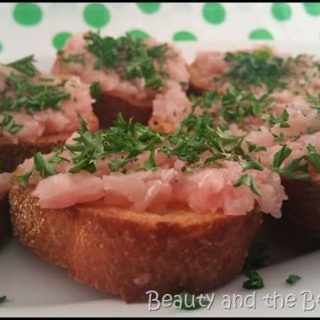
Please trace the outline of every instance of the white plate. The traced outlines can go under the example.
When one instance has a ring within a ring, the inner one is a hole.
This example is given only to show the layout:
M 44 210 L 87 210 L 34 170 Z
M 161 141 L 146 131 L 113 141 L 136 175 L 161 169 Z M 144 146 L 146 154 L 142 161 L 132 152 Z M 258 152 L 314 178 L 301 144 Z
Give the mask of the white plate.
M 158 311 L 149 311 L 149 303 L 126 304 L 119 298 L 93 290 L 68 278 L 65 271 L 50 265 L 42 261 L 20 245 L 13 239 L 0 252 L 0 296 L 4 295 L 8 296 L 8 301 L 0 305 L 0 316 L 133 316 L 204 316 L 208 317 L 227 316 L 314 316 L 320 314 L 320 298 L 317 305 L 317 297 L 320 293 L 320 279 L 318 275 L 320 262 L 320 251 L 295 258 L 296 253 L 291 249 L 281 247 L 267 235 L 262 236 L 270 243 L 269 251 L 273 253 L 273 265 L 260 270 L 265 282 L 265 288 L 255 291 L 242 289 L 243 275 L 239 277 L 222 288 L 214 292 L 215 299 L 211 309 L 201 309 L 194 311 L 182 311 L 172 307 L 167 309 L 163 304 Z M 282 51 L 289 52 L 307 52 L 316 54 L 320 48 L 320 44 L 314 45 L 309 43 L 301 45 L 284 44 L 275 46 Z M 185 44 L 180 46 L 186 53 L 190 61 L 193 57 L 196 49 L 213 48 L 212 44 L 199 44 L 193 45 Z M 297 274 L 303 278 L 293 286 L 286 285 L 285 280 L 289 274 Z M 53 57 L 40 58 L 40 69 L 47 71 L 51 67 Z M 213 47 L 221 49 L 228 49 L 238 47 L 247 47 L 247 44 L 239 45 L 221 44 Z M 274 304 L 268 304 L 265 298 L 268 293 L 272 296 L 277 295 Z M 234 294 L 239 295 L 237 305 L 233 304 L 229 309 L 228 300 L 234 298 Z M 241 305 L 239 303 L 240 296 L 248 302 Z M 291 295 L 291 299 L 297 301 L 282 303 Z

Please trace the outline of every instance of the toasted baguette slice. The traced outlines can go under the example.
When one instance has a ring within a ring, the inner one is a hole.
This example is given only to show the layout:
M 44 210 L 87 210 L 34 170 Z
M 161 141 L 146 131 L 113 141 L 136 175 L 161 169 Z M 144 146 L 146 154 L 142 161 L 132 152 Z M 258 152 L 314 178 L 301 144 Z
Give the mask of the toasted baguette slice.
M 10 232 L 9 216 L 8 213 L 9 209 L 8 196 L 6 195 L 0 197 L 0 246 L 2 245 L 5 239 L 6 239 Z
M 107 128 L 111 126 L 119 113 L 122 113 L 124 119 L 128 120 L 131 118 L 135 121 L 139 122 L 146 125 L 151 117 L 152 111 L 152 100 L 148 100 L 138 101 L 130 97 L 123 97 L 114 92 L 109 93 L 104 93 L 98 98 L 96 103 L 93 104 L 93 110 L 99 120 L 100 126 L 102 128 Z
M 243 216 L 226 216 L 221 213 L 213 214 L 199 214 L 189 211 L 175 210 L 162 215 L 148 212 L 134 212 L 113 207 L 107 207 L 98 202 L 88 205 L 80 205 L 64 209 L 41 209 L 36 197 L 32 195 L 33 187 L 24 188 L 14 181 L 10 193 L 11 215 L 14 231 L 22 243 L 43 259 L 55 265 L 66 268 L 71 277 L 94 288 L 122 296 L 128 302 L 147 300 L 146 290 L 156 290 L 161 294 L 185 291 L 197 293 L 210 291 L 231 280 L 241 271 L 249 244 L 261 224 L 261 214 L 256 212 Z
M 44 136 L 38 138 L 36 142 L 21 143 L 15 144 L 8 142 L 3 141 L 2 142 L 0 138 L 0 172 L 11 172 L 16 169 L 18 165 L 28 158 L 31 158 L 35 152 L 49 153 L 56 147 L 63 145 L 72 132 L 65 132 L 57 134 Z M 97 118 L 93 115 L 89 122 L 89 127 L 94 131 L 98 130 L 99 124 Z

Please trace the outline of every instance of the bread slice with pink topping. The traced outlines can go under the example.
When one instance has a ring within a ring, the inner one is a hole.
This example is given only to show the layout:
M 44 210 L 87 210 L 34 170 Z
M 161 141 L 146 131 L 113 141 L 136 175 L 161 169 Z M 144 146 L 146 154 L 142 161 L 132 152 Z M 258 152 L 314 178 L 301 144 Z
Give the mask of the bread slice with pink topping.
M 312 56 L 304 54 L 293 56 L 279 55 L 267 48 L 258 48 L 251 51 L 247 50 L 230 52 L 200 52 L 191 67 L 191 82 L 202 94 L 197 99 L 198 106 L 202 106 L 202 112 L 211 112 L 215 114 L 215 125 L 228 126 L 230 133 L 244 137 L 242 147 L 245 153 L 262 166 L 280 173 L 288 198 L 283 207 L 283 215 L 288 225 L 292 226 L 304 233 L 315 243 L 319 241 L 320 220 L 318 195 L 319 191 L 320 154 L 319 135 L 320 128 L 319 109 L 319 94 L 320 90 L 319 71 L 319 60 Z M 206 88 L 213 90 L 203 92 Z
M 260 96 L 269 91 L 279 90 L 288 88 L 294 92 L 298 92 L 304 95 L 307 93 L 312 94 L 319 92 L 320 88 L 318 61 L 314 56 L 306 54 L 293 55 L 276 53 L 271 47 L 265 46 L 260 46 L 249 50 L 218 51 L 214 50 L 202 51 L 198 52 L 194 61 L 189 67 L 190 79 L 190 85 L 193 91 L 199 94 L 209 90 L 217 90 L 221 92 L 225 92 L 233 86 L 238 86 Z
M 241 141 L 207 125 L 212 119 L 203 116 L 195 117 L 191 116 L 184 120 L 180 128 L 172 134 L 159 133 L 139 123 L 127 122 L 119 116 L 114 127 L 98 133 L 89 132 L 84 124 L 79 132 L 71 137 L 63 149 L 47 155 L 38 154 L 23 163 L 14 174 L 13 185 L 10 191 L 11 212 L 14 231 L 22 243 L 44 260 L 67 269 L 72 278 L 98 289 L 120 295 L 128 302 L 146 300 L 145 291 L 156 290 L 161 294 L 185 291 L 197 293 L 210 291 L 231 280 L 241 271 L 248 248 L 261 223 L 261 212 L 278 216 L 285 196 L 279 175 L 266 169 L 260 170 L 245 168 L 239 147 Z M 229 148 L 232 140 L 235 147 Z
M 63 50 L 59 52 L 53 70 L 54 74 L 70 74 L 79 76 L 83 82 L 90 84 L 97 100 L 93 107 L 102 127 L 109 127 L 113 122 L 120 111 L 127 120 L 131 118 L 141 123 L 147 124 L 153 112 L 154 100 L 173 88 L 183 92 L 188 88 L 189 76 L 186 62 L 178 50 L 168 43 L 159 43 L 152 39 L 148 39 L 143 41 L 135 38 L 129 34 L 118 38 L 109 36 L 103 37 L 98 33 L 89 32 L 75 35 L 68 40 Z
M 88 127 L 92 130 L 98 130 L 98 121 L 92 110 L 93 99 L 90 94 L 89 86 L 81 82 L 78 77 L 54 77 L 39 73 L 33 63 L 33 55 L 6 65 L 1 65 L 0 70 L 0 171 L 12 171 L 25 159 L 32 156 L 37 151 L 48 153 L 54 148 L 63 145 L 68 136 L 80 127 L 81 118 L 88 123 Z

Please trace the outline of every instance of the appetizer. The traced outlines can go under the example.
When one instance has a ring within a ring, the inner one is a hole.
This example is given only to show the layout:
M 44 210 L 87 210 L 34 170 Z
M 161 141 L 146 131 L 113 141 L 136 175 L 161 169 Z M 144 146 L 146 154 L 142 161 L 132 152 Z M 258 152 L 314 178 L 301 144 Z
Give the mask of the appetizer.
M 189 68 L 191 86 L 193 91 L 200 94 L 207 90 L 212 90 L 225 91 L 231 87 L 239 87 L 248 90 L 256 95 L 260 95 L 267 92 L 280 90 L 288 88 L 294 92 L 298 92 L 303 95 L 307 93 L 319 92 L 320 88 L 320 75 L 319 62 L 311 55 L 302 54 L 295 56 L 277 54 L 268 46 L 256 48 L 252 50 L 241 50 L 228 52 L 206 51 L 199 52 L 194 61 Z
M 189 77 L 186 62 L 177 49 L 165 43 L 159 43 L 152 39 L 148 39 L 143 41 L 135 38 L 129 34 L 115 39 L 111 36 L 103 37 L 98 33 L 89 32 L 75 35 L 69 39 L 62 51 L 58 52 L 58 56 L 53 69 L 54 74 L 70 74 L 79 76 L 82 81 L 91 85 L 91 90 L 97 101 L 93 107 L 102 127 L 109 127 L 113 122 L 120 111 L 126 119 L 131 118 L 146 125 L 152 113 L 155 97 L 159 101 L 163 95 L 172 95 L 172 91 L 176 92 L 181 95 L 188 87 Z
M 35 151 L 49 152 L 55 147 L 62 145 L 70 134 L 79 128 L 81 118 L 87 122 L 90 129 L 95 131 L 98 127 L 98 121 L 92 111 L 92 100 L 88 85 L 81 83 L 79 78 L 74 76 L 69 78 L 57 77 L 41 74 L 34 65 L 33 55 L 0 67 L 0 171 L 12 171 L 26 158 L 31 157 Z
M 147 300 L 146 291 L 155 289 L 161 294 L 185 291 L 196 293 L 209 291 L 229 281 L 241 271 L 248 248 L 261 223 L 261 212 L 280 217 L 282 203 L 286 198 L 279 175 L 267 169 L 248 167 L 249 157 L 243 158 L 244 153 L 241 147 L 241 139 L 213 126 L 214 119 L 209 113 L 198 115 L 192 113 L 183 120 L 175 132 L 169 134 L 159 133 L 144 125 L 129 121 L 118 115 L 115 125 L 101 132 L 90 132 L 83 121 L 80 131 L 69 138 L 63 148 L 45 155 L 39 152 L 19 166 L 14 173 L 13 184 L 9 194 L 14 231 L 22 243 L 42 258 L 53 264 L 66 268 L 72 278 L 98 289 L 120 295 L 128 302 Z
M 320 165 L 320 155 L 319 134 L 320 128 L 319 105 L 320 82 L 319 77 L 319 62 L 311 56 L 301 55 L 294 57 L 284 57 L 276 56 L 270 49 L 259 48 L 251 52 L 247 51 L 231 52 L 222 54 L 214 53 L 199 53 L 196 60 L 191 67 L 191 80 L 198 93 L 202 92 L 201 97 L 193 97 L 193 108 L 196 106 L 202 108 L 201 112 L 212 112 L 215 116 L 215 124 L 227 127 L 229 133 L 243 137 L 242 148 L 253 159 L 261 165 L 279 173 L 289 199 L 284 203 L 283 212 L 286 221 L 307 233 L 309 237 L 319 239 L 320 223 L 320 217 L 318 196 L 319 188 L 318 184 Z M 206 88 L 212 88 L 214 91 L 202 91 Z

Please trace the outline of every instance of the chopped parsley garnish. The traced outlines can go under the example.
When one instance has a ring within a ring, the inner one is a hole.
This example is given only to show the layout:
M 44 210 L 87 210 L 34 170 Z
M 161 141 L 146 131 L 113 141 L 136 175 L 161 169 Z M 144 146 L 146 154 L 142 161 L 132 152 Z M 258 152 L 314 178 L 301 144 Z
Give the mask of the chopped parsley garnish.
M 318 113 L 319 116 L 320 114 L 320 95 L 316 96 L 314 96 L 310 94 L 307 91 L 307 101 L 311 104 L 311 108 L 316 109 Z
M 298 282 L 301 278 L 300 276 L 293 274 L 291 274 L 291 276 L 290 274 L 286 280 L 286 283 L 290 284 L 288 285 L 293 285 Z
M 293 150 L 286 145 L 284 145 L 279 151 L 274 154 L 271 169 L 272 170 L 279 173 L 280 174 L 285 177 L 293 179 L 307 179 L 309 178 L 308 169 L 308 165 L 307 163 L 303 163 L 304 157 L 302 157 L 292 160 L 288 165 L 284 166 L 282 166 L 283 162 L 289 157 Z
M 85 36 L 87 43 L 86 49 L 96 57 L 95 69 L 109 68 L 114 69 L 125 79 L 132 79 L 139 78 L 144 79 L 146 88 L 154 89 L 156 90 L 161 89 L 163 82 L 168 76 L 164 66 L 169 48 L 167 44 L 163 44 L 148 48 L 146 44 L 140 39 L 134 37 L 128 33 L 124 36 L 118 38 L 114 38 L 109 36 L 105 37 L 101 37 L 99 33 L 88 32 Z
M 33 172 L 35 171 L 39 172 L 40 176 L 43 178 L 56 174 L 56 172 L 52 165 L 52 164 L 59 163 L 62 161 L 66 161 L 67 160 L 59 156 L 62 150 L 63 149 L 61 149 L 57 150 L 54 155 L 49 157 L 50 158 L 46 158 L 39 152 L 35 153 L 33 156 L 34 164 L 32 168 L 28 171 L 21 174 L 17 174 L 17 179 L 22 186 L 26 187 Z
M 243 171 L 251 169 L 256 170 L 261 170 L 259 171 L 263 170 L 263 169 L 262 165 L 258 162 L 254 160 L 250 159 L 251 160 L 246 160 L 241 164 L 243 168 Z
M 304 180 L 309 178 L 308 169 L 308 165 L 307 163 L 303 163 L 304 157 L 300 157 L 291 161 L 288 165 L 282 168 L 279 173 L 284 177 L 299 180 Z
M 243 282 L 243 288 L 248 289 L 259 289 L 264 287 L 264 283 L 263 279 L 257 271 L 253 270 L 249 271 L 244 273 L 247 278 L 248 278 L 247 280 Z
M 15 123 L 12 116 L 8 114 L 3 113 L 3 118 L 0 123 L 0 127 L 11 134 L 14 134 L 18 132 L 23 126 Z
M 101 86 L 99 82 L 93 82 L 90 86 L 90 91 L 91 97 L 95 99 L 99 99 L 102 93 L 101 88 Z
M 254 270 L 259 269 L 265 266 L 266 261 L 268 257 L 265 252 L 267 247 L 265 244 L 257 243 L 250 248 L 250 249 L 245 261 L 245 264 L 243 268 L 243 272 L 247 272 L 251 270 Z
M 259 289 L 264 287 L 264 283 L 262 278 L 256 270 L 265 266 L 265 263 L 268 257 L 265 253 L 266 249 L 266 245 L 262 244 L 256 244 L 251 247 L 247 257 L 246 258 L 242 273 L 249 279 L 243 282 L 243 288 L 250 289 Z
M 31 55 L 24 58 L 18 60 L 11 63 L 7 64 L 7 66 L 13 68 L 18 71 L 28 76 L 28 77 L 32 77 L 36 75 L 36 74 L 40 72 L 37 69 L 34 64 L 35 60 L 34 59 L 34 55 Z
M 313 145 L 309 144 L 307 147 L 308 154 L 305 157 L 308 162 L 317 170 L 320 171 L 320 155 L 319 153 Z
M 248 145 L 248 150 L 250 153 L 253 152 L 259 152 L 268 150 L 265 148 L 267 147 L 262 146 L 258 146 L 254 144 L 247 141 L 246 140 L 247 147 Z
M 282 164 L 289 156 L 292 152 L 292 150 L 286 145 L 284 145 L 279 151 L 274 154 L 271 168 L 272 170 L 277 172 L 279 171 Z
M 0 296 L 0 304 L 6 302 L 7 301 L 7 297 L 5 296 Z
M 3 117 L 0 123 L 0 127 L 12 134 L 17 133 L 23 126 L 14 122 L 12 115 L 8 114 L 10 112 L 18 112 L 25 110 L 30 114 L 48 109 L 50 108 L 56 110 L 60 109 L 60 103 L 70 98 L 70 94 L 62 90 L 59 86 L 34 84 L 27 80 L 12 74 L 5 79 L 9 94 L 5 93 L 3 98 L 0 103 L 0 113 Z
M 218 92 L 214 91 L 205 91 L 201 96 L 197 96 L 191 95 L 190 98 L 191 103 L 192 101 L 193 109 L 199 107 L 202 109 L 209 109 L 212 105 L 215 102 L 220 100 L 221 98 L 220 94 Z
M 174 300 L 173 302 L 175 306 L 182 310 L 194 310 L 198 309 L 203 308 L 209 305 L 210 302 L 204 298 L 199 298 L 202 296 L 197 296 L 193 294 L 186 292 L 182 292 L 179 294 L 174 296 Z
M 284 134 L 282 132 L 278 134 L 273 134 L 274 138 L 274 141 L 277 142 L 283 142 L 285 138 Z
M 34 168 L 40 173 L 41 177 L 48 177 L 48 176 L 56 174 L 56 172 L 50 163 L 50 160 L 46 161 L 42 154 L 40 152 L 36 152 L 33 157 L 34 161 Z
M 4 99 L 0 105 L 0 113 L 12 111 L 14 112 L 18 112 L 24 107 L 29 114 L 51 108 L 52 109 L 59 109 L 61 102 L 70 98 L 70 94 L 60 89 L 59 87 L 51 85 L 42 85 L 34 84 L 27 80 L 23 80 L 14 75 L 10 76 L 6 78 L 7 85 L 12 89 L 14 93 L 14 97 L 8 97 Z
M 248 174 L 243 174 L 234 185 L 236 187 L 238 187 L 242 185 L 248 186 L 251 190 L 254 193 L 259 196 L 262 194 L 256 185 L 253 179 L 252 175 Z
M 85 64 L 84 55 L 82 54 L 70 54 L 62 58 L 62 61 L 65 63 L 78 63 L 83 65 Z
M 202 167 L 212 164 L 219 166 L 219 160 L 244 161 L 244 170 L 251 169 L 260 170 L 259 164 L 254 161 L 250 162 L 250 158 L 246 156 L 240 146 L 242 138 L 228 134 L 220 128 L 212 127 L 213 116 L 207 113 L 197 115 L 192 113 L 183 120 L 177 130 L 171 134 L 159 133 L 144 125 L 131 121 L 125 121 L 123 116 L 119 114 L 114 125 L 105 131 L 99 132 L 90 132 L 83 120 L 80 127 L 79 136 L 75 138 L 72 144 L 68 144 L 55 155 L 62 161 L 66 161 L 58 156 L 63 151 L 69 153 L 72 165 L 69 172 L 76 173 L 82 170 L 92 173 L 96 172 L 98 163 L 105 161 L 111 171 L 127 172 L 126 164 L 131 163 L 130 170 L 156 170 L 157 166 L 155 158 L 156 153 L 163 153 L 172 158 L 177 158 L 186 162 L 183 171 L 189 172 L 196 168 Z M 52 159 L 47 159 L 39 153 L 34 156 L 35 164 L 31 171 L 37 171 L 44 177 L 54 174 L 54 169 L 52 165 Z M 32 173 L 29 171 L 17 177 L 22 185 L 26 185 Z M 259 193 L 252 179 L 248 182 L 244 177 L 243 183 L 248 184 L 255 193 Z M 142 153 L 144 161 L 136 161 Z M 117 156 L 110 158 L 113 153 Z
M 289 118 L 289 114 L 285 108 L 280 116 L 276 116 L 272 114 L 270 116 L 268 122 L 271 127 L 277 124 L 279 124 L 280 128 L 286 128 L 290 127 L 288 123 Z
M 261 48 L 263 49 L 258 49 L 251 52 L 241 51 L 233 53 L 231 52 L 226 53 L 224 60 L 230 64 L 230 70 L 227 74 L 233 81 L 242 85 L 251 85 L 260 86 L 265 85 L 271 91 L 280 87 L 284 87 L 283 77 L 288 74 L 289 70 L 287 61 L 280 57 L 274 56 L 270 50 Z
M 250 116 L 255 117 L 259 117 L 268 112 L 267 108 L 270 102 L 270 100 L 267 94 L 257 98 L 249 91 L 237 88 L 233 88 L 222 94 L 215 91 L 208 91 L 204 92 L 202 96 L 197 97 L 191 96 L 190 99 L 192 103 L 194 109 L 201 108 L 203 112 L 211 107 L 213 103 L 217 102 L 221 104 L 221 107 L 215 112 L 219 115 L 227 122 L 234 122 L 241 123 L 245 118 Z
M 269 103 L 268 95 L 264 95 L 259 98 L 255 97 L 251 92 L 244 90 L 230 90 L 225 94 L 221 98 L 222 107 L 220 111 L 219 111 L 225 121 L 229 122 L 232 121 L 241 122 L 246 117 L 250 116 L 255 117 L 259 117 L 263 113 L 267 112 L 266 108 Z

